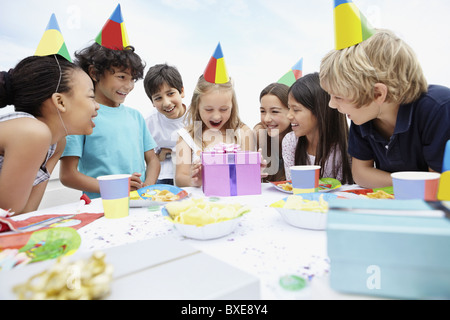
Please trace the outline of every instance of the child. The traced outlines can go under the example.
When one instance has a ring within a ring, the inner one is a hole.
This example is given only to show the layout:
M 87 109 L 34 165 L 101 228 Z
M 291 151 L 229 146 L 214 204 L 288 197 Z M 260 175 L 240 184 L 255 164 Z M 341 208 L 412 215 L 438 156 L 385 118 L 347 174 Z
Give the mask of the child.
M 97 115 L 98 105 L 94 99 L 93 83 L 85 72 L 67 60 L 57 55 L 49 56 L 36 56 L 25 58 L 12 70 L 0 73 L 0 108 L 9 105 L 15 105 L 15 112 L 0 116 L 0 208 L 19 214 L 37 210 L 41 201 L 51 174 L 64 149 L 66 134 L 91 134 L 95 125 L 92 120 Z
M 156 150 L 161 166 L 160 176 L 156 183 L 174 185 L 174 175 L 172 153 L 175 149 L 178 137 L 177 131 L 184 127 L 184 123 L 186 112 L 186 107 L 181 100 L 185 97 L 183 82 L 181 76 L 176 68 L 165 64 L 159 64 L 150 68 L 144 80 L 144 87 L 147 94 L 156 109 L 146 120 L 147 127 L 155 140 L 158 146 Z
M 296 81 L 290 89 L 288 98 L 289 108 L 288 119 L 290 120 L 293 132 L 287 134 L 283 140 L 283 156 L 287 179 L 290 179 L 290 167 L 296 165 L 321 165 L 320 177 L 335 178 L 343 184 L 352 184 L 353 182 L 347 150 L 348 124 L 345 116 L 328 107 L 329 95 L 320 87 L 319 74 L 313 73 L 305 76 Z
M 271 165 L 266 169 L 269 174 L 264 181 L 286 181 L 284 164 L 282 154 L 282 141 L 286 134 L 292 131 L 289 119 L 287 117 L 289 111 L 288 106 L 288 96 L 289 86 L 279 83 L 272 83 L 262 90 L 260 97 L 260 106 L 261 122 L 256 125 L 253 129 L 256 135 L 257 148 L 263 150 L 264 154 L 268 157 L 267 161 Z
M 321 85 L 332 96 L 329 106 L 348 116 L 352 121 L 349 137 L 349 153 L 352 157 L 352 172 L 356 183 L 367 188 L 383 187 L 393 185 L 390 173 L 398 171 L 441 171 L 445 144 L 450 138 L 450 89 L 442 86 L 428 85 L 416 56 L 409 46 L 390 31 L 386 30 L 378 30 L 373 36 L 358 44 L 341 50 L 335 50 L 326 55 L 322 61 L 320 75 Z
M 154 151 L 156 144 L 146 126 L 144 118 L 139 111 L 123 105 L 125 98 L 133 89 L 136 80 L 143 78 L 144 65 L 139 56 L 134 52 L 134 48 L 123 41 L 128 39 L 123 30 L 108 27 L 112 24 L 107 22 L 96 42 L 90 46 L 76 53 L 76 63 L 88 73 L 94 82 L 96 100 L 100 105 L 96 122 L 96 129 L 92 136 L 69 136 L 61 161 L 60 174 L 61 182 L 66 186 L 83 191 L 91 198 L 100 198 L 99 185 L 96 178 L 103 175 L 118 174 L 132 174 L 130 189 L 135 190 L 145 186 L 155 184 L 160 170 L 160 163 Z M 114 19 L 123 21 L 119 5 L 113 15 Z M 115 37 L 119 41 L 112 41 Z
M 211 149 L 214 145 L 222 143 L 239 145 L 243 151 L 254 150 L 253 134 L 251 129 L 240 121 L 237 102 L 233 84 L 230 78 L 227 83 L 213 83 L 206 81 L 203 75 L 198 80 L 187 115 L 189 125 L 185 128 L 179 130 L 180 137 L 176 147 L 177 160 L 176 167 L 176 185 L 181 187 L 202 186 L 200 155 L 201 151 Z

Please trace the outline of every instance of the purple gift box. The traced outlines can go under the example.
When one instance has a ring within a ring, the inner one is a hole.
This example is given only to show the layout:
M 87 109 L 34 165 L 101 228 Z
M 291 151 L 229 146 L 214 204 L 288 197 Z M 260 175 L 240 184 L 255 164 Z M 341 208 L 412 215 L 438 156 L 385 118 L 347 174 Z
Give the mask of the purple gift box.
M 240 151 L 227 153 L 211 151 L 213 152 L 202 152 L 202 177 L 203 181 L 202 185 L 203 191 L 206 196 L 231 196 L 252 195 L 261 194 L 261 179 L 260 156 L 260 152 L 254 152 Z

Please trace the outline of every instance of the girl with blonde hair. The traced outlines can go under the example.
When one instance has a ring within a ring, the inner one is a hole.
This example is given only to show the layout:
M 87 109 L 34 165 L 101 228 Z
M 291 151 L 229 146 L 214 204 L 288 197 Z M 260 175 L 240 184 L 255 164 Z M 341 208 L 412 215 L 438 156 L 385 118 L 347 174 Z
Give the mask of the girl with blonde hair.
M 252 130 L 240 120 L 239 115 L 238 105 L 233 83 L 231 79 L 225 83 L 213 83 L 206 81 L 202 74 L 199 79 L 192 98 L 191 104 L 188 111 L 187 118 L 188 126 L 178 131 L 180 137 L 177 144 L 176 151 L 176 169 L 175 182 L 177 186 L 184 187 L 194 186 L 198 187 L 202 185 L 200 156 L 202 151 L 206 150 L 210 150 L 215 146 L 221 143 L 226 144 L 236 144 L 240 146 L 240 150 L 245 151 L 254 151 L 255 147 L 254 139 Z

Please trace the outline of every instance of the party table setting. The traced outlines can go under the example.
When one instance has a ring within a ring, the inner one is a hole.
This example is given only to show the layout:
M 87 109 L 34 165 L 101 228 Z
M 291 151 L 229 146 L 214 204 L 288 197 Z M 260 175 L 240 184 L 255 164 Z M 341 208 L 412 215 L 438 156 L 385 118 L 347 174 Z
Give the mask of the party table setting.
M 447 183 L 439 174 L 398 174 L 393 177 L 394 187 L 368 190 L 355 185 L 343 185 L 335 179 L 319 177 L 319 166 L 296 166 L 291 168 L 292 180 L 261 184 L 259 174 L 259 156 L 223 153 L 209 156 L 204 162 L 203 188 L 180 188 L 168 185 L 156 185 L 129 192 L 129 174 L 99 177 L 101 199 L 83 199 L 78 202 L 16 216 L 3 210 L 0 220 L 0 299 L 240 299 L 244 300 L 301 299 L 375 299 L 384 298 L 429 299 L 450 297 L 450 258 L 447 253 L 450 242 L 450 222 L 448 212 L 448 188 L 439 188 Z M 405 188 L 415 192 L 404 192 Z

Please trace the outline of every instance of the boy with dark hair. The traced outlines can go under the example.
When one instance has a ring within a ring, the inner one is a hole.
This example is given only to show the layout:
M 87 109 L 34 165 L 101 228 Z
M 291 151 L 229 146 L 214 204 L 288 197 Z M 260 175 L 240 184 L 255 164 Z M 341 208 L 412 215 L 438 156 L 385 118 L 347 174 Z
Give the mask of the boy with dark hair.
M 130 188 L 134 190 L 155 184 L 160 170 L 160 164 L 154 151 L 156 144 L 146 126 L 144 118 L 138 110 L 127 107 L 123 105 L 126 96 L 133 90 L 136 80 L 141 79 L 143 75 L 144 65 L 139 56 L 134 52 L 134 48 L 125 43 L 120 47 L 112 47 L 101 41 L 76 53 L 76 64 L 82 67 L 90 76 L 94 82 L 95 92 L 95 99 L 100 105 L 95 125 L 94 133 L 90 136 L 67 136 L 67 144 L 61 159 L 60 177 L 62 184 L 75 189 L 81 190 L 91 198 L 96 198 L 100 197 L 97 177 L 104 175 L 119 174 L 132 174 Z M 121 15 L 119 6 L 111 18 Z M 108 21 L 102 32 L 108 32 Z M 122 38 L 123 32 L 115 36 Z
M 172 152 L 174 153 L 177 140 L 177 131 L 184 126 L 184 121 L 186 113 L 186 106 L 181 102 L 185 96 L 182 78 L 179 72 L 175 67 L 164 64 L 159 64 L 150 68 L 144 80 L 144 87 L 147 94 L 156 109 L 146 120 L 147 126 L 155 140 L 158 146 L 156 152 L 161 162 L 161 171 L 159 177 L 158 183 L 174 185 L 174 174 Z

